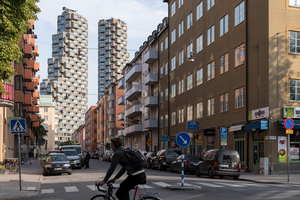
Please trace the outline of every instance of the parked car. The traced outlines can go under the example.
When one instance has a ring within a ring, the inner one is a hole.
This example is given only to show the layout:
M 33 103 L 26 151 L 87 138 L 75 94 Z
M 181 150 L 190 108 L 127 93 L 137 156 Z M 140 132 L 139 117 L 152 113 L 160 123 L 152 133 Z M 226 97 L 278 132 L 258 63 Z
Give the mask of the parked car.
M 147 163 L 147 168 L 152 168 L 152 160 L 155 155 L 156 157 L 156 152 L 148 152 L 145 157 L 146 157 Z
M 234 180 L 238 180 L 239 179 L 241 166 L 240 161 L 240 157 L 238 152 L 234 150 L 214 149 L 207 151 L 204 155 L 203 162 L 200 162 L 197 167 L 196 172 L 197 176 L 206 175 L 208 175 L 211 179 L 215 176 L 220 176 L 218 177 L 222 178 L 225 176 L 229 176 L 234 178 Z
M 64 153 L 51 153 L 47 155 L 44 166 L 43 171 L 43 176 L 46 176 L 50 174 L 55 174 L 68 173 L 68 175 L 72 175 L 72 171 L 70 163 L 67 157 Z
M 145 157 L 148 153 L 147 151 L 141 150 L 140 150 Z
M 99 155 L 96 153 L 92 153 L 91 158 L 92 159 L 99 159 Z
M 159 151 L 158 152 L 154 158 L 152 160 L 152 168 L 156 168 L 157 167 L 160 171 L 170 167 L 172 162 L 180 155 L 181 155 L 181 151 L 178 149 L 163 149 Z
M 114 154 L 114 152 L 111 152 L 111 153 L 108 159 L 108 162 L 111 162 L 112 160 L 112 158 Z
M 81 159 L 78 154 L 76 150 L 74 149 L 65 149 L 61 151 L 63 152 L 61 153 L 64 153 L 67 157 L 70 162 L 72 168 L 77 168 L 81 169 Z
M 114 152 L 111 150 L 105 150 L 104 154 L 103 155 L 103 161 L 108 161 L 109 160 L 109 156 Z
M 49 150 L 49 151 L 46 155 L 46 156 L 51 153 L 60 153 L 60 151 L 58 150 Z M 42 167 L 43 168 L 44 168 L 44 164 L 46 159 L 46 157 L 43 157 L 41 160 L 42 165 L 41 163 Z
M 200 157 L 198 156 L 196 156 L 184 155 L 184 169 L 185 172 L 189 172 L 191 174 L 195 173 L 196 171 L 197 166 L 200 161 Z M 176 160 L 172 162 L 170 169 L 171 172 L 178 171 L 176 172 L 181 172 L 182 170 L 182 157 L 183 155 L 180 155 Z

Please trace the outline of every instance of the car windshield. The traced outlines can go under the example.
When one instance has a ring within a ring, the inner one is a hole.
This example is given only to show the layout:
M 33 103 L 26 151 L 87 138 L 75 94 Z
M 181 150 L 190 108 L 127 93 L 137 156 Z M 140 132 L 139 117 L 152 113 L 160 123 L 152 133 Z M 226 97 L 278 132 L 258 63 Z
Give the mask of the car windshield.
M 185 159 L 189 161 L 196 161 L 200 160 L 198 156 L 185 156 Z
M 78 156 L 77 151 L 64 151 L 63 153 L 68 156 L 77 156 L 77 154 Z
M 52 161 L 67 161 L 68 160 L 66 156 L 64 155 L 52 155 L 51 158 Z
M 77 152 L 77 154 L 81 154 L 81 146 L 76 147 L 72 147 L 64 146 L 63 149 L 75 149 Z
M 220 151 L 219 154 L 219 162 L 224 164 L 229 163 L 236 162 L 236 163 L 240 162 L 240 158 L 238 152 L 236 151 L 224 150 L 226 151 Z
M 171 151 L 167 151 L 167 155 L 170 156 L 177 156 L 181 154 L 180 152 Z

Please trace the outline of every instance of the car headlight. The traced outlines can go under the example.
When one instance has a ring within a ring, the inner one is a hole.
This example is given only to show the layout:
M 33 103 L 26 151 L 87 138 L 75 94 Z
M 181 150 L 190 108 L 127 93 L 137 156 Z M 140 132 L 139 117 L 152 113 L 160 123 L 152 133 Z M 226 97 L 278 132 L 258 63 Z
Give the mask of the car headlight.
M 64 166 L 68 167 L 69 166 L 71 165 L 69 164 L 64 164 Z
M 53 166 L 51 165 L 45 165 L 46 168 L 51 168 Z

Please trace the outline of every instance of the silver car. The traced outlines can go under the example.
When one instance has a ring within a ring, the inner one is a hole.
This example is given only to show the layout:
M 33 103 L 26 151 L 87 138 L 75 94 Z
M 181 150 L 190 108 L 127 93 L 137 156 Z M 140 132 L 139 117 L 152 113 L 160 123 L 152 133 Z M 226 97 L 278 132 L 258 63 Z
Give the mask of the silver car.
M 62 151 L 67 157 L 70 162 L 72 168 L 77 168 L 81 169 L 81 159 L 78 154 L 76 150 L 74 149 L 64 149 L 66 150 L 62 150 Z

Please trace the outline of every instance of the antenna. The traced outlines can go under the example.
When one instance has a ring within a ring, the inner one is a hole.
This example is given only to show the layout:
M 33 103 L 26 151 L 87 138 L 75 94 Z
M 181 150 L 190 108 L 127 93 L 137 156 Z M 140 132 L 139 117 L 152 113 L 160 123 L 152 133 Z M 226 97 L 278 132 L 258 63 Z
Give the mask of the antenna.
M 70 12 L 76 12 L 76 10 L 73 10 L 68 8 L 64 6 L 63 8 L 64 12 L 72 11 Z

